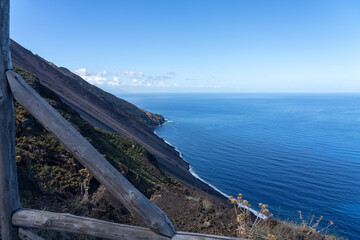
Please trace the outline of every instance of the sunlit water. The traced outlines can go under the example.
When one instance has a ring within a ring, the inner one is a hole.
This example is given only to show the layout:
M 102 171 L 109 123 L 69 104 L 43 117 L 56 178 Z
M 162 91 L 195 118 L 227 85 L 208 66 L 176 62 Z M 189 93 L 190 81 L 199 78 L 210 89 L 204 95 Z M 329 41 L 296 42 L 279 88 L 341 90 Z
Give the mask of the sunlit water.
M 139 94 L 119 96 L 143 108 L 164 115 L 170 122 L 156 129 L 156 133 L 181 151 L 184 159 L 190 163 L 193 170 L 204 180 L 226 194 L 233 195 L 240 193 L 255 206 L 259 203 L 267 203 L 276 217 L 284 219 L 298 220 L 297 210 L 301 210 L 305 216 L 324 216 L 322 228 L 326 226 L 329 220 L 333 220 L 340 235 L 353 239 L 360 239 L 360 95 L 320 94 L 299 94 L 295 95 L 283 94 Z

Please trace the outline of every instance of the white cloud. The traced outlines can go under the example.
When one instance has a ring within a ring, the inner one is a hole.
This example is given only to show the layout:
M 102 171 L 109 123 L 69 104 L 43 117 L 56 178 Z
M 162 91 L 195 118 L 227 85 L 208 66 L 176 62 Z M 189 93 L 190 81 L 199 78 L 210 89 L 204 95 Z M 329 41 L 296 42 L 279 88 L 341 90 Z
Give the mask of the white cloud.
M 128 84 L 131 86 L 142 86 L 149 87 L 153 86 L 153 82 L 152 84 L 151 82 L 139 79 L 134 79 Z
M 171 72 L 167 74 L 172 75 L 172 76 L 168 76 L 164 75 L 154 76 L 151 75 L 147 76 L 142 72 L 120 71 L 112 72 L 108 71 L 94 72 L 90 72 L 85 68 L 81 68 L 73 72 L 78 75 L 91 84 L 96 85 L 107 85 L 111 87 L 121 86 L 142 87 L 159 87 L 163 88 L 170 87 L 179 87 L 178 83 L 174 83 L 171 81 L 173 77 L 176 74 Z
M 79 69 L 75 71 L 73 71 L 81 77 L 88 82 L 92 84 L 103 85 L 107 80 L 108 79 L 104 77 L 102 73 L 93 74 L 89 72 L 84 68 L 81 68 Z
M 74 71 L 77 75 L 82 76 L 87 76 L 88 72 L 87 72 L 86 68 L 81 68 L 79 69 Z
M 102 85 L 108 80 L 104 77 L 100 76 L 84 76 L 83 78 L 87 81 L 92 84 L 97 84 Z
M 113 81 L 108 81 L 107 84 L 113 86 L 119 86 L 119 78 L 114 76 Z

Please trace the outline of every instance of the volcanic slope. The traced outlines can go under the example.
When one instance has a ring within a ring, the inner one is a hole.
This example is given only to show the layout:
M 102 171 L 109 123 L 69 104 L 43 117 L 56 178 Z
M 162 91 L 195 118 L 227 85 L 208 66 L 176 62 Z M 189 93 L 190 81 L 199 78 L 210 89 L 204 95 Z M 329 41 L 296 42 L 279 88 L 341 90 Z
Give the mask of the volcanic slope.
M 13 63 L 17 65 L 36 76 L 40 81 L 40 83 L 54 92 L 68 105 L 79 114 L 83 118 L 93 125 L 102 129 L 122 134 L 133 139 L 145 148 L 156 157 L 159 167 L 167 173 L 181 181 L 219 198 L 225 198 L 212 188 L 196 178 L 189 171 L 189 165 L 181 158 L 176 150 L 152 132 L 156 127 L 166 122 L 163 116 L 143 110 L 128 102 L 102 90 L 95 86 L 90 84 L 74 73 L 63 67 L 58 67 L 54 64 L 34 54 L 11 39 L 11 51 Z

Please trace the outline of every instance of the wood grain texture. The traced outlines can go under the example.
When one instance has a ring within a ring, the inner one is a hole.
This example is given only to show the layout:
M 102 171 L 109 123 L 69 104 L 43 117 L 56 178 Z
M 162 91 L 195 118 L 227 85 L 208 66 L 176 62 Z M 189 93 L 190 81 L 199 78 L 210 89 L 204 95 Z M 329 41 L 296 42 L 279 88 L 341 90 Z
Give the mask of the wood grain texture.
M 21 228 L 19 228 L 18 235 L 19 239 L 24 240 L 45 240 L 33 232 L 27 229 Z
M 0 50 L 1 66 L 2 70 L 5 70 L 12 69 L 11 56 L 10 40 L 9 33 L 9 11 L 10 5 L 9 0 L 0 0 L 0 42 L 1 46 Z M 0 72 L 4 75 L 4 71 Z
M 176 232 L 175 236 L 171 239 L 174 240 L 247 240 L 245 239 L 244 239 L 232 237 L 221 236 L 204 234 L 198 233 L 180 232 Z
M 114 223 L 83 217 L 75 216 L 70 214 L 56 213 L 44 211 L 28 209 L 20 209 L 13 214 L 12 222 L 15 226 L 33 228 L 44 229 L 65 232 L 88 235 L 102 238 L 118 240 L 120 239 L 129 240 L 133 240 L 137 239 L 148 240 L 193 240 L 242 240 L 237 238 L 219 236 L 184 232 L 178 232 L 171 238 L 158 234 L 147 228 L 133 226 Z
M 1 235 L 3 240 L 9 240 L 18 239 L 17 234 L 17 229 L 13 228 L 11 221 L 11 214 L 16 210 L 20 208 L 16 165 L 15 154 L 15 134 L 14 111 L 13 98 L 9 87 L 7 81 L 5 73 L 6 69 L 11 69 L 10 47 L 9 34 L 9 0 L 0 0 L 0 129 L 0 208 Z
M 170 238 L 158 234 L 147 228 L 133 226 L 114 223 L 83 217 L 76 216 L 69 214 L 55 213 L 37 210 L 21 209 L 13 214 L 13 224 L 18 226 L 51 230 L 71 233 L 82 234 L 109 239 L 130 239 L 169 240 Z
M 124 177 L 69 123 L 54 109 L 35 91 L 17 74 L 10 70 L 6 73 L 11 89 L 16 100 L 27 110 L 51 133 L 82 163 L 97 180 L 106 186 L 107 190 L 123 204 L 134 216 L 138 217 L 151 229 L 166 236 L 171 237 L 175 234 L 175 230 L 172 224 L 163 211 L 154 204 L 142 194 Z

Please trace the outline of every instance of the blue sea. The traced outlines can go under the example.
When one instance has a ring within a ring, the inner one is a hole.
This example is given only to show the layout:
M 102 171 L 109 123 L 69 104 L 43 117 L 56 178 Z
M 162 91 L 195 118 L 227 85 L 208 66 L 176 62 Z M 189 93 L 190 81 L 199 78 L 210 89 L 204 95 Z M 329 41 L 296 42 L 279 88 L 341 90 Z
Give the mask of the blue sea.
M 260 203 L 267 203 L 276 218 L 299 221 L 297 210 L 301 210 L 306 217 L 314 214 L 316 219 L 323 215 L 322 228 L 331 220 L 335 222 L 335 233 L 350 239 L 360 239 L 360 95 L 354 94 L 228 94 L 129 94 L 120 96 L 140 107 L 150 111 L 162 114 L 168 121 L 165 125 L 158 127 L 156 133 L 179 150 L 194 172 L 202 179 L 226 195 L 236 195 L 240 192 L 255 208 Z

